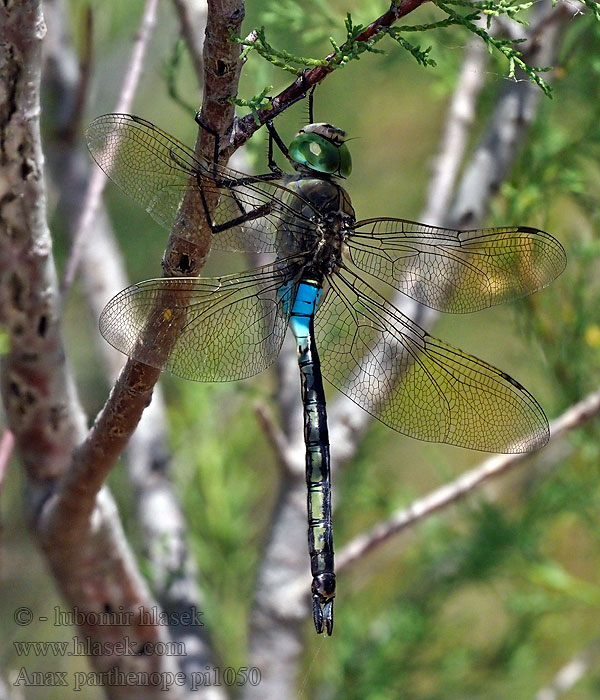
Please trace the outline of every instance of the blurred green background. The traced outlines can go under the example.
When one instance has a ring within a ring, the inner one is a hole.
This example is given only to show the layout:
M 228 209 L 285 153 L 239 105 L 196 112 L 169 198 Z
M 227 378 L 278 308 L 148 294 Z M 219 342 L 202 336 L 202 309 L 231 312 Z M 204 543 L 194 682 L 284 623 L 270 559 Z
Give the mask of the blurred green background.
M 299 678 L 304 690 L 296 697 L 429 700 L 532 698 L 572 656 L 597 640 L 600 560 L 598 425 L 593 421 L 462 503 L 424 521 L 339 577 L 335 636 L 324 640 L 316 636 L 307 616 L 305 664 Z M 527 386 L 551 418 L 597 387 L 600 347 L 598 243 L 600 124 L 599 115 L 600 27 L 590 16 L 573 22 L 562 52 L 552 100 L 545 98 L 516 167 L 493 204 L 488 225 L 525 223 L 552 232 L 568 250 L 568 270 L 549 288 L 527 300 L 471 315 L 440 317 L 433 334 L 500 367 Z M 280 479 L 274 457 L 253 413 L 256 400 L 269 404 L 276 380 L 270 375 L 227 385 L 194 384 L 165 375 L 161 380 L 168 400 L 170 438 L 176 464 L 174 478 L 188 518 L 190 540 L 200 565 L 207 597 L 205 618 L 213 633 L 221 666 L 246 665 L 247 620 L 255 576 Z M 387 55 L 369 55 L 330 76 L 316 92 L 316 119 L 340 125 L 352 138 L 353 173 L 347 185 L 359 218 L 382 215 L 419 219 L 432 163 L 468 35 L 457 28 L 415 38 L 424 47 L 431 45 L 438 67 L 423 68 L 391 41 L 382 43 Z M 419 443 L 374 421 L 355 459 L 336 479 L 334 525 L 337 549 L 391 512 L 478 464 L 485 455 L 443 445 Z M 6 643 L 16 640 L 11 612 L 20 605 L 62 606 L 28 531 L 23 509 L 24 476 L 14 462 L 3 493 L 2 635 Z M 298 53 L 323 56 L 329 52 L 328 36 L 344 41 L 343 17 L 350 10 L 355 23 L 370 21 L 387 9 L 384 2 L 311 2 L 307 12 L 298 12 L 298 2 L 248 2 L 243 34 L 265 24 L 272 43 Z M 96 11 L 93 86 L 87 119 L 114 109 L 121 72 L 143 4 L 93 2 Z M 190 116 L 166 95 L 164 68 L 179 34 L 170 5 L 165 2 L 133 110 L 191 145 L 197 128 Z M 69 299 L 65 329 L 69 356 L 88 415 L 92 418 L 104 403 L 108 387 L 99 371 L 97 319 L 91 317 L 78 286 Z M 165 232 L 111 185 L 106 197 L 132 281 L 159 275 Z M 249 97 L 272 83 L 274 95 L 291 80 L 251 54 L 243 73 L 239 96 Z M 473 139 L 474 144 L 506 79 L 506 63 L 490 60 Z M 127 476 L 120 466 L 110 479 L 131 542 L 138 540 Z M 600 697 L 600 673 L 596 662 L 564 699 L 587 700 Z M 189 61 L 185 58 L 178 76 L 178 89 L 192 105 L 201 101 Z M 277 121 L 286 142 L 305 121 L 306 107 L 299 103 Z M 245 259 L 214 254 L 203 273 L 209 275 L 245 268 Z M 22 628 L 22 640 L 71 639 L 75 629 Z M 266 137 L 261 129 L 247 146 L 248 156 L 256 171 L 265 169 Z M 69 252 L 60 219 L 53 215 L 50 194 L 50 214 L 59 268 Z M 35 669 L 72 670 L 87 667 L 82 659 L 35 659 Z M 72 29 L 81 39 L 85 2 L 72 0 Z M 63 693 L 47 688 L 27 688 L 26 698 L 64 698 Z M 25 663 L 4 643 L 3 667 L 16 670 Z M 97 689 L 79 693 L 82 700 L 104 697 Z M 433 11 L 423 9 L 408 21 L 423 22 Z

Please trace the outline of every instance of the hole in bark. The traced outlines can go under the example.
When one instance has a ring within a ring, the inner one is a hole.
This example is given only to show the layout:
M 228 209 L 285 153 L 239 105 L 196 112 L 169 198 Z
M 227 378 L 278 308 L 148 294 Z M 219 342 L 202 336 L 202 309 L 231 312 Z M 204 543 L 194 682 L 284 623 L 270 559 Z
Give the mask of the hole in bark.
M 20 144 L 18 148 L 18 152 L 21 157 L 22 161 L 21 166 L 21 176 L 23 180 L 27 179 L 31 173 L 33 169 L 30 160 L 24 155 L 25 149 L 24 144 Z
M 48 325 L 48 320 L 46 315 L 42 315 L 39 319 L 38 324 L 38 333 L 40 337 L 44 337 L 46 333 Z
M 178 265 L 178 269 L 185 273 L 191 271 L 192 267 L 190 259 L 187 254 L 181 254 Z
M 23 180 L 27 180 L 33 169 L 27 159 L 22 160 L 21 171 L 21 176 Z
M 23 285 L 17 274 L 13 274 L 9 280 L 10 294 L 12 301 L 13 305 L 18 309 L 22 308 L 22 303 Z

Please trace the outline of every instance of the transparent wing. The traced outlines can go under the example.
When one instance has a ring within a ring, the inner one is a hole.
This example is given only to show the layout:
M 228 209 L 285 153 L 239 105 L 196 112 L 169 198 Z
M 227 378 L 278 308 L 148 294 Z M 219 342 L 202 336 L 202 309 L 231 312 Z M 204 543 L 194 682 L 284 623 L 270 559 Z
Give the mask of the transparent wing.
M 516 453 L 535 449 L 548 442 L 548 422 L 540 406 L 524 387 L 500 370 L 430 336 L 350 271 L 343 269 L 330 279 L 330 287 L 315 319 L 317 341 L 321 350 L 322 373 L 332 384 L 363 408 L 397 431 L 422 440 L 441 442 L 484 451 Z
M 129 196 L 146 210 L 159 224 L 183 238 L 193 238 L 208 214 L 215 227 L 224 227 L 213 238 L 213 247 L 225 250 L 239 250 L 259 252 L 278 252 L 283 246 L 286 251 L 300 249 L 304 240 L 304 231 L 312 229 L 308 218 L 302 215 L 302 210 L 317 214 L 303 198 L 284 186 L 218 166 L 199 157 L 190 149 L 149 122 L 139 117 L 123 114 L 109 114 L 98 117 L 90 124 L 86 132 L 88 147 L 92 156 L 101 169 Z M 285 240 L 280 246 L 280 240 L 286 236 L 293 241 Z
M 183 278 L 153 279 L 130 286 L 118 294 L 107 305 L 100 316 L 100 330 L 105 339 L 118 350 L 141 362 L 170 372 L 184 378 L 197 381 L 230 381 L 252 376 L 266 369 L 278 355 L 287 327 L 291 302 L 295 294 L 294 265 L 288 261 L 218 278 Z
M 566 264 L 566 255 L 560 243 L 548 233 L 530 227 L 512 227 L 463 231 L 439 228 L 401 219 L 378 218 L 360 221 L 356 225 L 355 232 L 347 241 L 353 263 L 360 269 L 388 283 L 395 288 L 427 306 L 443 311 L 458 313 L 470 312 L 516 299 L 546 286 L 561 273 Z

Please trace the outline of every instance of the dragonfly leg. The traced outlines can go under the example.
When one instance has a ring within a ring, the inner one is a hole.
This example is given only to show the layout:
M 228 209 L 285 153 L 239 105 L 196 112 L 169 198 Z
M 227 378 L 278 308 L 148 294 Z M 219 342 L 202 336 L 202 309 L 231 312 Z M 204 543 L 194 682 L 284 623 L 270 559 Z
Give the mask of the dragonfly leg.
M 213 163 L 214 165 L 218 164 L 219 157 L 220 153 L 220 134 L 206 123 L 202 117 L 201 113 L 199 110 L 195 115 L 195 120 L 199 127 L 206 131 L 208 133 L 213 136 L 214 140 L 213 159 Z
M 244 211 L 239 200 L 234 198 L 238 207 L 242 213 L 238 216 L 220 224 L 215 224 L 211 214 L 206 196 L 200 178 L 198 184 L 205 215 L 207 221 L 210 229 L 214 235 L 231 228 L 265 216 L 273 210 L 274 206 L 273 202 L 268 202 L 261 206 L 249 211 Z
M 268 160 L 268 166 L 271 172 L 280 176 L 284 173 L 274 160 L 273 151 L 273 143 L 275 143 L 286 159 L 294 166 L 294 160 L 290 157 L 288 149 L 275 128 L 272 118 L 264 123 L 269 133 Z M 312 124 L 314 120 L 314 93 L 317 85 L 313 85 L 308 92 L 308 113 L 309 123 Z M 305 74 L 306 68 L 299 77 L 300 85 L 303 86 L 306 81 Z M 306 96 L 306 90 L 301 97 L 297 98 L 299 100 Z
M 275 128 L 272 120 L 268 120 L 265 124 L 269 133 L 268 160 L 268 166 L 272 173 L 277 173 L 280 177 L 283 173 L 283 172 L 274 160 L 273 149 L 273 143 L 275 143 L 281 152 L 288 161 L 292 162 L 287 148 Z
M 309 124 L 314 124 L 314 93 L 316 89 L 316 84 L 310 90 L 308 94 L 308 114 Z

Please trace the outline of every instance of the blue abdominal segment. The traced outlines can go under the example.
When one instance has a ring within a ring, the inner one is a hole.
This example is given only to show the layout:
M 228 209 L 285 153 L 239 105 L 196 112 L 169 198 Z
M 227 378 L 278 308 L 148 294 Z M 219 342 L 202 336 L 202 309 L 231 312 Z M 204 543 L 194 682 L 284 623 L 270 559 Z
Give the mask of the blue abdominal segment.
M 301 282 L 291 311 L 290 326 L 294 334 L 297 339 L 308 338 L 311 319 L 313 319 L 322 293 L 322 288 L 318 287 L 314 283 Z

